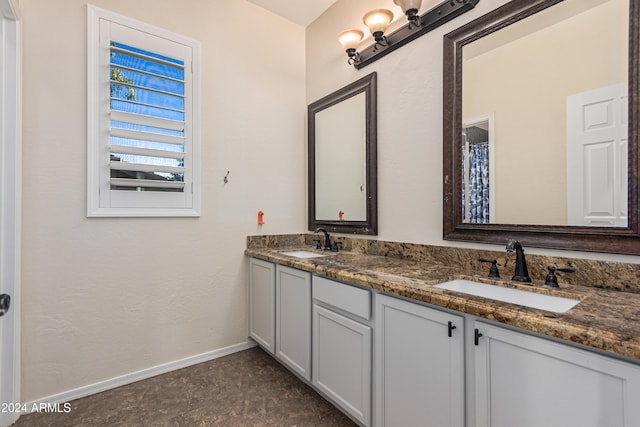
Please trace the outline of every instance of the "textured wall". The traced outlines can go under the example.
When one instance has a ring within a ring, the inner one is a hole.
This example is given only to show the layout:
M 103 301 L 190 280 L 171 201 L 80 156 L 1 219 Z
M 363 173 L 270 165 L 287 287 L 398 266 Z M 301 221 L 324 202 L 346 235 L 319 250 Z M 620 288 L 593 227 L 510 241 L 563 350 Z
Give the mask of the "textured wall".
M 304 29 L 243 0 L 136 0 L 93 0 L 94 5 L 194 38 L 202 43 L 202 216 L 198 218 L 107 219 L 86 217 L 86 0 L 59 0 L 52 2 L 21 0 L 24 35 L 24 137 L 22 292 L 22 402 L 38 399 L 129 373 L 240 343 L 247 340 L 247 267 L 243 252 L 247 234 L 305 231 L 306 207 Z M 265 226 L 257 227 L 257 210 L 265 211 Z M 229 171 L 229 183 L 223 186 L 223 177 Z
M 437 245 L 457 246 L 503 250 L 498 246 L 442 241 L 442 168 L 443 88 L 443 35 L 503 4 L 508 0 L 481 0 L 474 9 L 417 39 L 360 70 L 347 65 L 347 58 L 336 38 L 336 33 L 353 27 L 368 31 L 362 22 L 363 13 L 378 7 L 387 8 L 404 21 L 401 11 L 391 0 L 338 0 L 329 10 L 307 28 L 306 35 L 307 58 L 306 63 L 307 82 L 306 91 L 308 104 L 374 71 L 378 72 L 378 182 L 379 240 L 385 240 Z M 592 258 L 640 263 L 640 257 L 527 248 L 528 253 L 583 258 Z M 365 47 L 371 44 L 370 36 L 360 46 Z
M 375 70 L 379 76 L 379 239 L 499 249 L 495 246 L 442 242 L 442 35 L 507 1 L 482 0 L 474 10 L 359 71 L 349 67 L 335 36 L 342 29 L 361 25 L 362 14 L 379 5 L 399 12 L 391 0 L 340 0 L 309 27 L 306 31 L 243 0 L 136 0 L 94 0 L 92 4 L 199 40 L 202 44 L 202 150 L 203 206 L 201 219 L 86 219 L 86 0 L 21 0 L 24 35 L 22 326 L 22 401 L 29 401 L 245 341 L 247 326 L 245 236 L 251 234 L 299 233 L 306 230 L 306 154 L 305 135 L 306 105 Z M 620 260 L 638 263 L 640 258 L 529 249 L 530 253 Z M 265 226 L 256 226 L 256 211 L 265 210 Z M 228 169 L 230 182 L 225 186 L 221 181 Z
M 360 70 L 356 70 L 347 64 L 347 58 L 336 38 L 337 33 L 348 28 L 360 28 L 368 35 L 368 31 L 362 22 L 362 16 L 369 10 L 380 7 L 393 11 L 399 26 L 407 20 L 392 0 L 338 0 L 329 10 L 307 28 L 307 94 L 307 103 L 312 102 L 353 81 L 374 71 L 378 72 L 378 186 L 379 238 L 385 240 L 405 241 L 415 243 L 442 244 L 442 147 L 443 35 L 459 26 L 505 2 L 496 0 L 481 0 L 475 9 L 419 38 Z M 369 35 L 360 46 L 368 46 L 372 42 Z

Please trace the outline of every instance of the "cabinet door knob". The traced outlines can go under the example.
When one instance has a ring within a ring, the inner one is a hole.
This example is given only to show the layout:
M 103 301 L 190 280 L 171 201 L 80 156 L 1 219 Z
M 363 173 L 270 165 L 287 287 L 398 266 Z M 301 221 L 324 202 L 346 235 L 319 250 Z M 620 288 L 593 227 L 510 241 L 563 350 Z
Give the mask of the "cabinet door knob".
M 451 321 L 448 321 L 448 337 L 452 337 L 452 331 L 457 328 Z
M 477 347 L 479 344 L 479 338 L 483 336 L 482 332 L 481 334 L 479 330 L 480 329 L 475 328 L 474 333 L 474 343 Z

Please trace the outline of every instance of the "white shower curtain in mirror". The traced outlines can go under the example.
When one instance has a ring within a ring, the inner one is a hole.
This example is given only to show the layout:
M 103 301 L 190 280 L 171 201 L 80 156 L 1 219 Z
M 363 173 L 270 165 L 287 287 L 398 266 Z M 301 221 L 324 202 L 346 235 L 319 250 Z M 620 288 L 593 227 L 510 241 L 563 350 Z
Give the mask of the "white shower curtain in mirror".
M 463 181 L 468 177 L 468 182 L 463 182 L 462 195 L 463 207 L 463 217 L 467 222 L 474 223 L 489 223 L 489 147 L 488 143 L 479 143 L 475 144 L 469 144 L 468 163 L 466 159 L 467 150 L 463 148 Z M 469 214 L 465 216 L 465 194 L 468 190 L 469 195 L 468 200 Z

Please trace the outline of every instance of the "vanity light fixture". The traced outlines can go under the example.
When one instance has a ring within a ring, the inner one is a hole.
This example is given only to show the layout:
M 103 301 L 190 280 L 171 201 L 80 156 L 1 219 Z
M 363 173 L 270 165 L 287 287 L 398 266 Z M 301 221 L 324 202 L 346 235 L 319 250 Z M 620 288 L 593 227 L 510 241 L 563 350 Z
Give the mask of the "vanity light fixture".
M 337 39 L 344 48 L 348 56 L 348 64 L 353 65 L 359 61 L 359 54 L 356 49 L 364 36 L 364 34 L 361 30 L 357 29 L 350 29 L 341 32 L 337 35 Z
M 480 0 L 445 0 L 436 4 L 437 0 L 429 0 L 424 3 L 430 8 L 424 15 L 419 15 L 419 11 L 422 6 L 422 0 L 394 0 L 395 4 L 400 7 L 407 17 L 408 23 L 390 34 L 385 33 L 393 17 L 393 13 L 385 9 L 372 10 L 364 15 L 363 21 L 370 31 L 376 42 L 360 51 L 356 50 L 364 35 L 362 31 L 355 29 L 343 31 L 337 35 L 338 41 L 342 44 L 348 55 L 348 63 L 359 69 L 371 63 L 398 48 L 474 8 Z
M 380 46 L 387 47 L 385 32 L 388 26 L 391 22 L 393 18 L 393 13 L 386 9 L 376 9 L 366 13 L 363 17 L 363 22 L 369 29 L 375 40 L 374 51 Z

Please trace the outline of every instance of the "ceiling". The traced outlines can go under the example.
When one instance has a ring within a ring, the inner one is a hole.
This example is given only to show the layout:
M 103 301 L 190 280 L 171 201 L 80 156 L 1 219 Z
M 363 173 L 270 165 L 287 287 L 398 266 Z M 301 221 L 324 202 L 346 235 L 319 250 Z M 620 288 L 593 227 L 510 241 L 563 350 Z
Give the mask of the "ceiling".
M 334 4 L 336 0 L 247 0 L 259 6 L 285 18 L 286 19 L 304 27 L 308 26 L 312 22 L 332 5 Z

